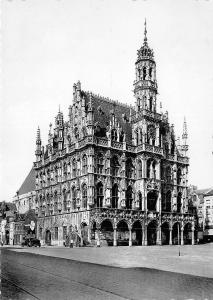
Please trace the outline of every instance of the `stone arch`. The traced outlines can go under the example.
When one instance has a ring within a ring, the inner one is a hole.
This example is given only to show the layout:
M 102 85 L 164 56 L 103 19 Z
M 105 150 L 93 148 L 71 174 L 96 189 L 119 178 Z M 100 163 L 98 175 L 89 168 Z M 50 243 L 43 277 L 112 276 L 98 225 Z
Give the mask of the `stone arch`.
M 162 223 L 161 228 L 161 237 L 162 245 L 169 245 L 170 233 L 170 226 L 169 222 L 166 221 Z
M 192 242 L 192 224 L 189 222 L 187 222 L 184 226 L 183 236 L 184 244 L 191 244 Z
M 111 220 L 109 219 L 105 219 L 101 222 L 100 226 L 101 230 L 101 235 L 102 245 L 103 243 L 109 245 L 107 246 L 112 246 L 113 244 L 113 224 Z
M 181 226 L 180 222 L 175 222 L 172 227 L 172 244 L 175 245 L 181 244 Z M 179 240 L 178 237 L 178 231 L 179 233 Z
M 129 245 L 129 229 L 128 222 L 124 219 L 120 220 L 117 224 L 117 244 L 121 246 L 125 246 Z
M 136 246 L 142 245 L 142 226 L 140 220 L 137 220 L 133 223 L 132 228 L 132 244 L 134 245 L 138 245 Z
M 156 220 L 152 220 L 152 222 L 151 220 L 147 226 L 147 245 L 156 245 L 157 237 L 157 224 Z

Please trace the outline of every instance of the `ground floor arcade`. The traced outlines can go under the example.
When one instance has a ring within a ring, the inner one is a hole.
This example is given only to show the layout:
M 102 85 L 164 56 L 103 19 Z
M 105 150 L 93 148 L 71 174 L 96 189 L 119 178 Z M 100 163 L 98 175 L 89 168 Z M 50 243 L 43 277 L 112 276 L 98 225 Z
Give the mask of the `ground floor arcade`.
M 147 212 L 131 210 L 95 209 L 85 211 L 38 218 L 37 227 L 38 238 L 41 240 L 42 244 L 53 245 L 69 245 L 72 240 L 75 245 L 87 245 L 89 244 L 107 246 L 118 246 L 127 245 L 132 246 L 161 245 L 194 244 L 196 240 L 195 224 L 193 216 L 188 214 L 169 213 L 165 214 L 157 212 Z

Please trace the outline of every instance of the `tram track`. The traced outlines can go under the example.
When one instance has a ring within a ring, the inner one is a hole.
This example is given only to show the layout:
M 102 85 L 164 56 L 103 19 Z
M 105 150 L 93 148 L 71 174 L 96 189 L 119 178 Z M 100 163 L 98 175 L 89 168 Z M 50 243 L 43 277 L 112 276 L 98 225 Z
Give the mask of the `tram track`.
M 43 299 L 36 297 L 38 296 L 33 295 L 32 293 L 21 287 L 11 280 L 10 281 L 7 277 L 6 279 L 6 276 L 2 275 L 2 272 L 0 275 L 1 281 L 2 284 L 2 279 L 6 281 L 11 285 L 14 286 L 19 290 L 28 295 L 29 295 L 35 299 L 41 300 Z M 3 296 L 2 294 L 2 290 L 1 292 L 1 296 Z
M 16 261 L 15 264 L 17 264 L 26 268 L 35 270 L 42 273 L 47 274 L 50 276 L 51 276 L 64 280 L 68 281 L 81 286 L 84 287 L 104 293 L 117 297 L 117 299 L 126 300 L 135 300 L 132 298 L 127 298 L 116 293 L 105 289 L 99 288 L 90 284 L 88 284 L 75 280 L 69 278 L 65 276 L 58 275 L 48 271 L 39 269 L 39 268 L 21 263 Z M 42 300 L 42 298 L 39 298 L 18 285 L 12 281 L 7 279 L 4 275 L 1 274 L 1 276 L 11 284 L 15 286 L 19 289 L 26 293 L 35 298 L 35 299 Z M 7 259 L 5 259 L 4 262 L 11 263 L 11 261 Z M 2 270 L 3 272 L 3 267 Z

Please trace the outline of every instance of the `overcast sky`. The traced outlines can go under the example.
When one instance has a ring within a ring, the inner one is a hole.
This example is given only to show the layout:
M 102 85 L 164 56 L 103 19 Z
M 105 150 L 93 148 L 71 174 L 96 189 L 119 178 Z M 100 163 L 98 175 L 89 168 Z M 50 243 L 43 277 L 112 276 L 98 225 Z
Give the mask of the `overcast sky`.
M 179 0 L 175 1 L 143 0 L 39 0 L 2 0 L 2 86 L 1 109 L 1 182 L 1 199 L 10 201 L 21 185 L 30 170 L 35 159 L 35 142 L 37 126 L 40 125 L 42 141 L 46 144 L 49 123 L 53 122 L 59 106 L 67 119 L 68 107 L 72 102 L 72 85 L 79 79 L 82 84 L 82 88 L 122 102 L 134 104 L 133 81 L 135 77 L 135 65 L 137 51 L 143 43 L 144 19 L 147 18 L 148 43 L 154 51 L 157 65 L 157 76 L 159 91 L 158 102 L 162 102 L 164 111 L 168 110 L 170 122 L 175 124 L 176 137 L 182 134 L 184 115 L 188 123 L 190 164 L 189 183 L 202 188 L 213 186 L 213 143 L 212 139 L 213 131 L 213 1 Z

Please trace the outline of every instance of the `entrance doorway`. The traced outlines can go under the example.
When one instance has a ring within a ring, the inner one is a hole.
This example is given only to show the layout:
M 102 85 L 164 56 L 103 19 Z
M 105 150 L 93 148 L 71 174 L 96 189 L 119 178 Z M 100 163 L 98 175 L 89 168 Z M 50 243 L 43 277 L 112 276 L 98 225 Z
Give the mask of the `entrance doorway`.
M 46 230 L 45 237 L 45 241 L 46 245 L 51 245 L 51 234 L 50 230 Z
M 157 233 L 157 225 L 155 221 L 152 221 L 152 223 L 151 221 L 147 227 L 147 244 L 150 245 L 156 245 Z
M 132 231 L 132 244 L 134 245 L 141 246 L 142 244 L 142 227 L 140 222 L 138 221 L 137 221 L 133 224 Z

